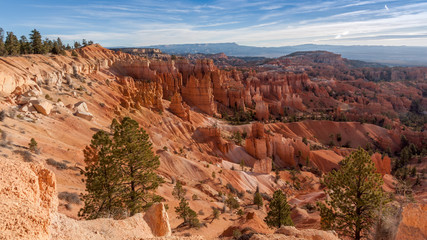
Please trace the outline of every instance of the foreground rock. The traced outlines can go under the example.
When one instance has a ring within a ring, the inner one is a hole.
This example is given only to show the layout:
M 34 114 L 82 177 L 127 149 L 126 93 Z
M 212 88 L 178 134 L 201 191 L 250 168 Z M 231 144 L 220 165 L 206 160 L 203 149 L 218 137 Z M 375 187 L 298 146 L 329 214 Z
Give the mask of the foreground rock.
M 0 219 L 0 239 L 48 239 L 49 235 L 49 227 L 51 223 L 52 214 L 57 211 L 57 207 L 58 201 L 56 195 L 56 184 L 53 173 L 39 165 L 31 163 L 25 163 L 20 161 L 7 159 L 2 157 L 0 160 Z
M 58 202 L 55 177 L 53 173 L 38 163 L 28 163 L 17 160 L 13 160 L 1 157 L 0 162 L 0 183 L 0 239 L 88 239 L 135 239 L 171 236 L 171 229 L 169 223 L 169 219 L 163 204 L 154 204 L 145 214 L 141 213 L 129 218 L 123 220 L 103 219 L 99 219 L 84 221 L 75 220 L 57 212 Z
M 44 115 L 49 115 L 53 107 L 53 105 L 47 101 L 45 100 L 38 100 L 36 101 L 32 101 L 32 103 L 36 110 L 40 113 Z
M 156 203 L 147 210 L 143 219 L 147 222 L 151 229 L 153 234 L 156 236 L 170 236 L 171 234 L 171 228 L 169 222 L 169 218 L 163 203 Z

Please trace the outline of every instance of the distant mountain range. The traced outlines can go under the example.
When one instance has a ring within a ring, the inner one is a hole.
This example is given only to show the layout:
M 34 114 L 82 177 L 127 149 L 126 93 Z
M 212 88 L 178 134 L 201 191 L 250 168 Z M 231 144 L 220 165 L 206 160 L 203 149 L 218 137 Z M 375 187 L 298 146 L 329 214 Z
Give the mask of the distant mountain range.
M 379 63 L 392 66 L 427 66 L 427 47 L 392 46 L 365 46 L 361 45 L 353 46 L 327 45 L 319 45 L 309 44 L 293 46 L 273 47 L 261 47 L 245 46 L 234 43 L 207 43 L 205 44 L 182 44 L 158 45 L 148 46 L 151 48 L 158 48 L 163 52 L 170 54 L 190 54 L 200 53 L 207 54 L 224 53 L 229 56 L 243 57 L 244 56 L 252 56 L 274 58 L 300 51 L 314 51 L 319 50 L 328 51 L 340 54 L 345 58 Z

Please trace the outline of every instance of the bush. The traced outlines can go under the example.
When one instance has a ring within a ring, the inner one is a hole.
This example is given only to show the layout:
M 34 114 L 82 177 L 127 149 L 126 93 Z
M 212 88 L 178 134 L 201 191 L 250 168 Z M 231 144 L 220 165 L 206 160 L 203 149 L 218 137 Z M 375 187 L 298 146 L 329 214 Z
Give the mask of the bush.
M 316 211 L 316 206 L 312 205 L 314 204 L 308 203 L 304 205 L 303 204 L 302 208 L 307 210 L 308 213 L 312 213 Z
M 233 239 L 239 239 L 242 235 L 241 231 L 239 229 L 235 229 L 234 231 L 233 229 Z
M 35 152 L 36 152 L 38 148 L 37 145 L 38 145 L 35 139 L 33 138 L 31 138 L 29 145 L 29 147 L 30 151 Z
M 34 160 L 32 155 L 31 152 L 24 150 L 14 150 L 13 152 L 16 154 L 18 154 L 22 156 L 24 161 L 27 162 L 33 162 Z
M 240 192 L 238 190 L 233 187 L 235 186 L 233 186 L 229 183 L 227 183 L 226 186 L 227 189 L 231 191 L 230 192 L 236 195 Z
M 213 208 L 213 218 L 212 222 L 214 219 L 218 219 L 220 214 L 220 212 L 218 208 Z
M 6 142 L 7 138 L 7 132 L 3 130 L 0 130 L 1 132 L 1 140 L 4 142 Z
M 57 169 L 60 170 L 64 170 L 68 169 L 68 168 L 67 164 L 60 162 L 57 161 L 51 158 L 47 159 L 46 158 L 46 163 L 49 165 L 53 166 Z
M 0 121 L 4 121 L 5 117 L 6 117 L 5 110 L 1 110 L 3 111 L 0 111 Z
M 76 204 L 80 204 L 81 202 L 78 194 L 76 193 L 65 192 L 61 192 L 58 194 L 58 198 L 67 202 L 67 203 Z
M 240 205 L 236 198 L 234 196 L 230 195 L 228 195 L 228 197 L 225 202 L 226 206 L 230 208 L 230 210 L 237 209 L 241 206 Z
M 194 194 L 192 196 L 192 200 L 199 200 L 199 199 L 198 195 Z
M 243 209 L 240 208 L 237 212 L 237 215 L 242 216 L 244 215 L 244 213 Z

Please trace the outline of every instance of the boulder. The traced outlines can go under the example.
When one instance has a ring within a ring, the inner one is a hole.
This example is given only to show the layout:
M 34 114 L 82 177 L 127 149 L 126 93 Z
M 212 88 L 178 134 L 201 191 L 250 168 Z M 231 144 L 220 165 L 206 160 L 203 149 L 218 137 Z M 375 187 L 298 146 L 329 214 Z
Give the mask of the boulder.
M 146 221 L 152 232 L 154 236 L 163 237 L 171 236 L 171 228 L 169 222 L 169 218 L 163 203 L 155 203 L 147 210 L 144 216 L 144 220 Z
M 88 112 L 82 111 L 77 110 L 74 114 L 75 116 L 85 119 L 89 121 L 92 120 L 93 116 L 92 114 Z
M 46 100 L 36 100 L 31 102 L 35 108 L 38 112 L 44 115 L 49 115 L 53 107 L 53 105 L 49 102 Z
M 74 103 L 74 108 L 76 111 L 85 112 L 89 112 L 88 108 L 86 103 L 82 101 L 79 102 L 75 104 Z
M 74 105 L 74 110 L 76 110 L 76 113 L 75 111 L 74 115 L 87 120 L 89 121 L 92 120 L 93 116 L 89 111 L 86 103 L 82 101 L 79 102 L 75 104 Z
M 37 98 L 35 97 L 31 97 L 22 96 L 18 97 L 18 98 L 16 102 L 19 105 L 25 105 L 33 101 L 37 101 Z

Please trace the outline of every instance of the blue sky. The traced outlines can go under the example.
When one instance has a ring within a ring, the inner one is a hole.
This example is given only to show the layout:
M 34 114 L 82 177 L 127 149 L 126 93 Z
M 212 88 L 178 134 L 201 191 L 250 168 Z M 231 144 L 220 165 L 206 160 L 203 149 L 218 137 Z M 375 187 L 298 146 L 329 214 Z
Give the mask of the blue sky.
M 222 0 L 208 1 L 187 0 L 181 1 L 149 0 L 114 1 L 50 0 L 0 0 L 0 26 L 6 31 L 13 31 L 17 35 L 26 35 L 34 28 L 38 29 L 43 35 L 52 38 L 61 37 L 63 41 L 71 43 L 75 40 L 90 39 L 107 47 L 118 46 L 145 46 L 158 44 L 207 43 L 235 42 L 242 45 L 259 46 L 280 46 L 304 44 L 365 45 L 394 45 L 427 46 L 427 1 L 407 0 L 396 1 L 390 0 L 330 0 L 326 1 L 308 0 L 294 0 L 286 1 L 264 0 L 253 1 L 243 0 Z

